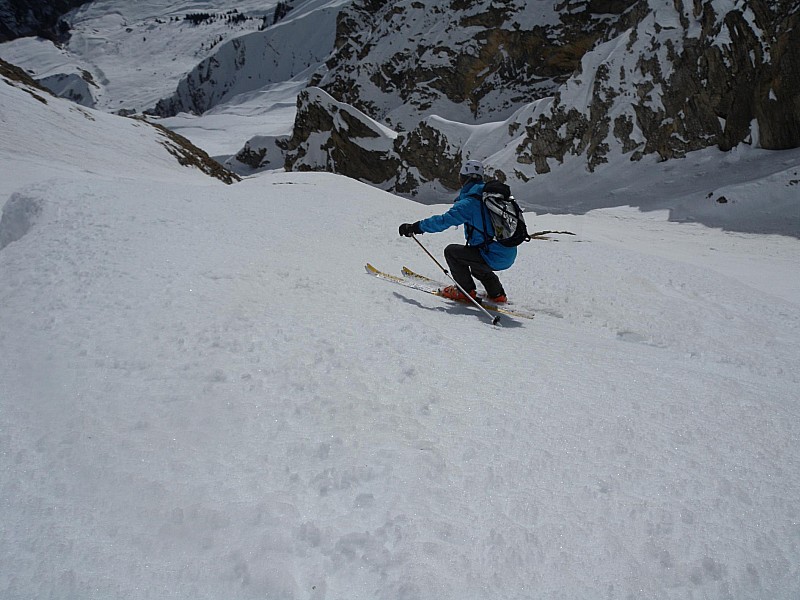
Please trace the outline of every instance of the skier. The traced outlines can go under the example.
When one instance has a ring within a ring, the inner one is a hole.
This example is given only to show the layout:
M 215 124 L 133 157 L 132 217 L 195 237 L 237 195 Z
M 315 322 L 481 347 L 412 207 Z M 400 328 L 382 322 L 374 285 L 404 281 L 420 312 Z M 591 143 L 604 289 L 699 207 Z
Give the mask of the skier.
M 452 277 L 473 298 L 477 298 L 476 285 L 473 277 L 482 283 L 490 300 L 496 303 L 507 303 L 507 296 L 495 271 L 505 270 L 514 263 L 517 253 L 517 247 L 506 247 L 492 240 L 487 231 L 490 220 L 482 200 L 484 166 L 480 161 L 466 160 L 460 170 L 461 190 L 453 206 L 445 213 L 412 223 L 405 223 L 399 226 L 399 235 L 409 237 L 413 234 L 436 233 L 464 223 L 467 245 L 451 244 L 445 248 L 444 255 Z M 443 296 L 454 300 L 467 301 L 467 297 L 455 286 L 448 286 L 440 290 Z

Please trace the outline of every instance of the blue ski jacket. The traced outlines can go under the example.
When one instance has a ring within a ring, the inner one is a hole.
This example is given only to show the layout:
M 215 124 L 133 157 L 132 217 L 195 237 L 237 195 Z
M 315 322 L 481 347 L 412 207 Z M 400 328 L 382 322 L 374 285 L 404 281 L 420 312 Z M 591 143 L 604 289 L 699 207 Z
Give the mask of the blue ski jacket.
M 420 230 L 426 233 L 438 233 L 455 226 L 465 225 L 465 236 L 468 246 L 479 247 L 482 257 L 492 270 L 498 271 L 508 269 L 514 262 L 517 255 L 517 248 L 504 246 L 495 241 L 486 243 L 491 222 L 481 198 L 484 182 L 468 181 L 462 188 L 453 206 L 444 214 L 430 217 L 419 222 Z

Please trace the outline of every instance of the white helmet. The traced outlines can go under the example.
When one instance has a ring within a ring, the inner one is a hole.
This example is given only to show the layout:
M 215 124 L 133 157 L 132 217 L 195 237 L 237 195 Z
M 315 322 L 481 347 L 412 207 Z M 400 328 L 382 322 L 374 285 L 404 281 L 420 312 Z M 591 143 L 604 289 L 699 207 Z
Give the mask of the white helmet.
M 460 170 L 460 175 L 468 177 L 482 178 L 484 174 L 484 167 L 481 161 L 473 160 L 466 160 L 463 164 Z

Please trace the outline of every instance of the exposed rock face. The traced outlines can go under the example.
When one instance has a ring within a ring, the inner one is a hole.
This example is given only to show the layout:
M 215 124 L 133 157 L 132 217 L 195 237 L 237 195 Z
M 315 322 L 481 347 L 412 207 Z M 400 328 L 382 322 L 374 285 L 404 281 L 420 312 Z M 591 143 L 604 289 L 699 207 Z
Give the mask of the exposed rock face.
M 664 9 L 655 2 L 632 27 L 616 39 L 598 46 L 584 62 L 582 71 L 555 95 L 552 107 L 527 127 L 527 139 L 518 147 L 520 162 L 535 163 L 537 172 L 548 172 L 547 159 L 563 160 L 566 153 L 586 156 L 589 170 L 606 160 L 613 147 L 634 160 L 655 152 L 663 160 L 685 156 L 687 152 L 715 145 L 726 151 L 741 143 L 753 143 L 770 150 L 800 146 L 798 59 L 800 44 L 797 5 L 792 9 L 789 2 L 773 3 L 756 0 L 744 8 L 715 13 L 714 4 L 676 0 Z
M 756 19 L 771 42 L 769 46 L 770 57 L 762 63 L 764 69 L 758 72 L 753 90 L 754 102 L 753 110 L 759 126 L 759 141 L 761 146 L 768 149 L 786 149 L 800 146 L 800 6 L 796 1 L 786 0 L 775 2 L 762 1 L 753 3 Z
M 431 111 L 467 122 L 479 122 L 506 117 L 526 103 L 552 94 L 578 66 L 582 56 L 609 28 L 614 21 L 607 15 L 599 16 L 595 11 L 622 10 L 634 0 L 618 0 L 614 2 L 559 2 L 552 0 L 533 4 L 520 0 L 498 3 L 491 0 L 454 0 L 442 2 L 416 0 L 393 3 L 358 0 L 340 12 L 337 23 L 336 50 L 312 82 L 341 101 L 349 103 L 371 116 L 401 129 L 413 127 L 421 114 Z
M 60 20 L 62 16 L 71 10 L 88 2 L 90 0 L 0 0 L 0 43 L 21 37 L 36 35 L 50 39 L 57 40 L 68 34 L 68 25 Z
M 265 163 L 267 152 L 267 147 L 254 147 L 248 140 L 243 149 L 236 154 L 236 160 L 253 170 L 261 169 Z
M 320 88 L 308 88 L 298 96 L 298 113 L 291 139 L 277 143 L 285 152 L 287 170 L 325 170 L 339 173 L 410 196 L 417 196 L 427 183 L 436 182 L 448 190 L 459 187 L 458 172 L 464 156 L 461 150 L 465 137 L 455 132 L 445 133 L 442 119 L 431 117 L 409 132 L 395 133 L 348 104 L 338 102 Z
M 394 134 L 347 104 L 338 102 L 318 88 L 308 88 L 298 96 L 298 112 L 292 139 L 283 145 L 286 152 L 286 168 L 290 170 L 325 170 L 339 173 L 378 185 L 395 180 L 401 162 L 393 151 Z
M 35 80 L 26 72 L 17 66 L 0 59 L 0 77 L 10 85 L 13 85 L 24 90 L 36 99 L 44 104 L 48 103 L 47 96 L 52 96 L 52 93 Z M 37 93 L 41 90 L 42 94 Z
M 283 169 L 286 161 L 286 154 L 285 150 L 288 140 L 288 136 L 255 136 L 246 142 L 243 148 L 234 156 L 225 161 L 224 166 L 239 175 L 248 175 L 267 169 Z
M 580 156 L 588 171 L 609 160 L 638 160 L 649 154 L 666 161 L 712 145 L 726 151 L 744 142 L 768 149 L 800 147 L 800 7 L 795 0 L 705 3 L 698 0 L 591 0 L 584 2 L 541 2 L 552 10 L 530 15 L 512 1 L 500 8 L 485 1 L 451 0 L 446 13 L 437 4 L 416 0 L 402 4 L 358 1 L 338 17 L 337 50 L 316 79 L 331 95 L 399 129 L 390 150 L 382 149 L 386 169 L 370 164 L 368 171 L 359 171 L 365 147 L 344 128 L 324 140 L 328 150 L 336 147 L 336 168 L 347 163 L 346 174 L 407 195 L 426 194 L 433 184 L 455 188 L 454 174 L 462 158 L 482 158 L 497 177 L 524 182 L 537 173 L 546 173 L 570 156 Z M 330 130 L 332 115 L 312 114 L 300 110 L 291 144 L 305 147 L 302 168 L 333 168 L 329 157 L 315 165 L 310 140 L 316 131 L 309 118 Z M 482 126 L 482 140 L 465 124 L 485 121 L 491 116 L 496 122 Z M 346 105 L 327 103 L 341 113 Z
M 395 150 L 403 162 L 402 173 L 395 188 L 399 193 L 414 194 L 420 182 L 437 181 L 449 189 L 457 189 L 459 185 L 458 173 L 464 158 L 459 146 L 451 140 L 433 123 L 421 122 L 414 130 L 399 137 L 395 145 Z

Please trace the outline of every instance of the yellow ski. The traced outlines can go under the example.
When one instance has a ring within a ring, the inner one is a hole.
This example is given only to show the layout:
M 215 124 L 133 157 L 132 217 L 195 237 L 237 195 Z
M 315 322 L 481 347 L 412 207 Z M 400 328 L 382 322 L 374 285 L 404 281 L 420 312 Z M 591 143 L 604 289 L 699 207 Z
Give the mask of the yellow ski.
M 398 276 L 381 271 L 369 263 L 365 265 L 366 272 L 378 278 L 433 295 L 459 304 L 470 305 L 468 302 L 461 302 L 444 297 L 439 289 L 439 284 L 434 280 L 418 274 L 404 267 L 402 272 L 405 277 Z M 501 307 L 485 300 L 477 299 L 482 307 L 492 312 L 518 318 L 531 319 L 534 317 L 533 313 L 527 313 L 512 309 Z

